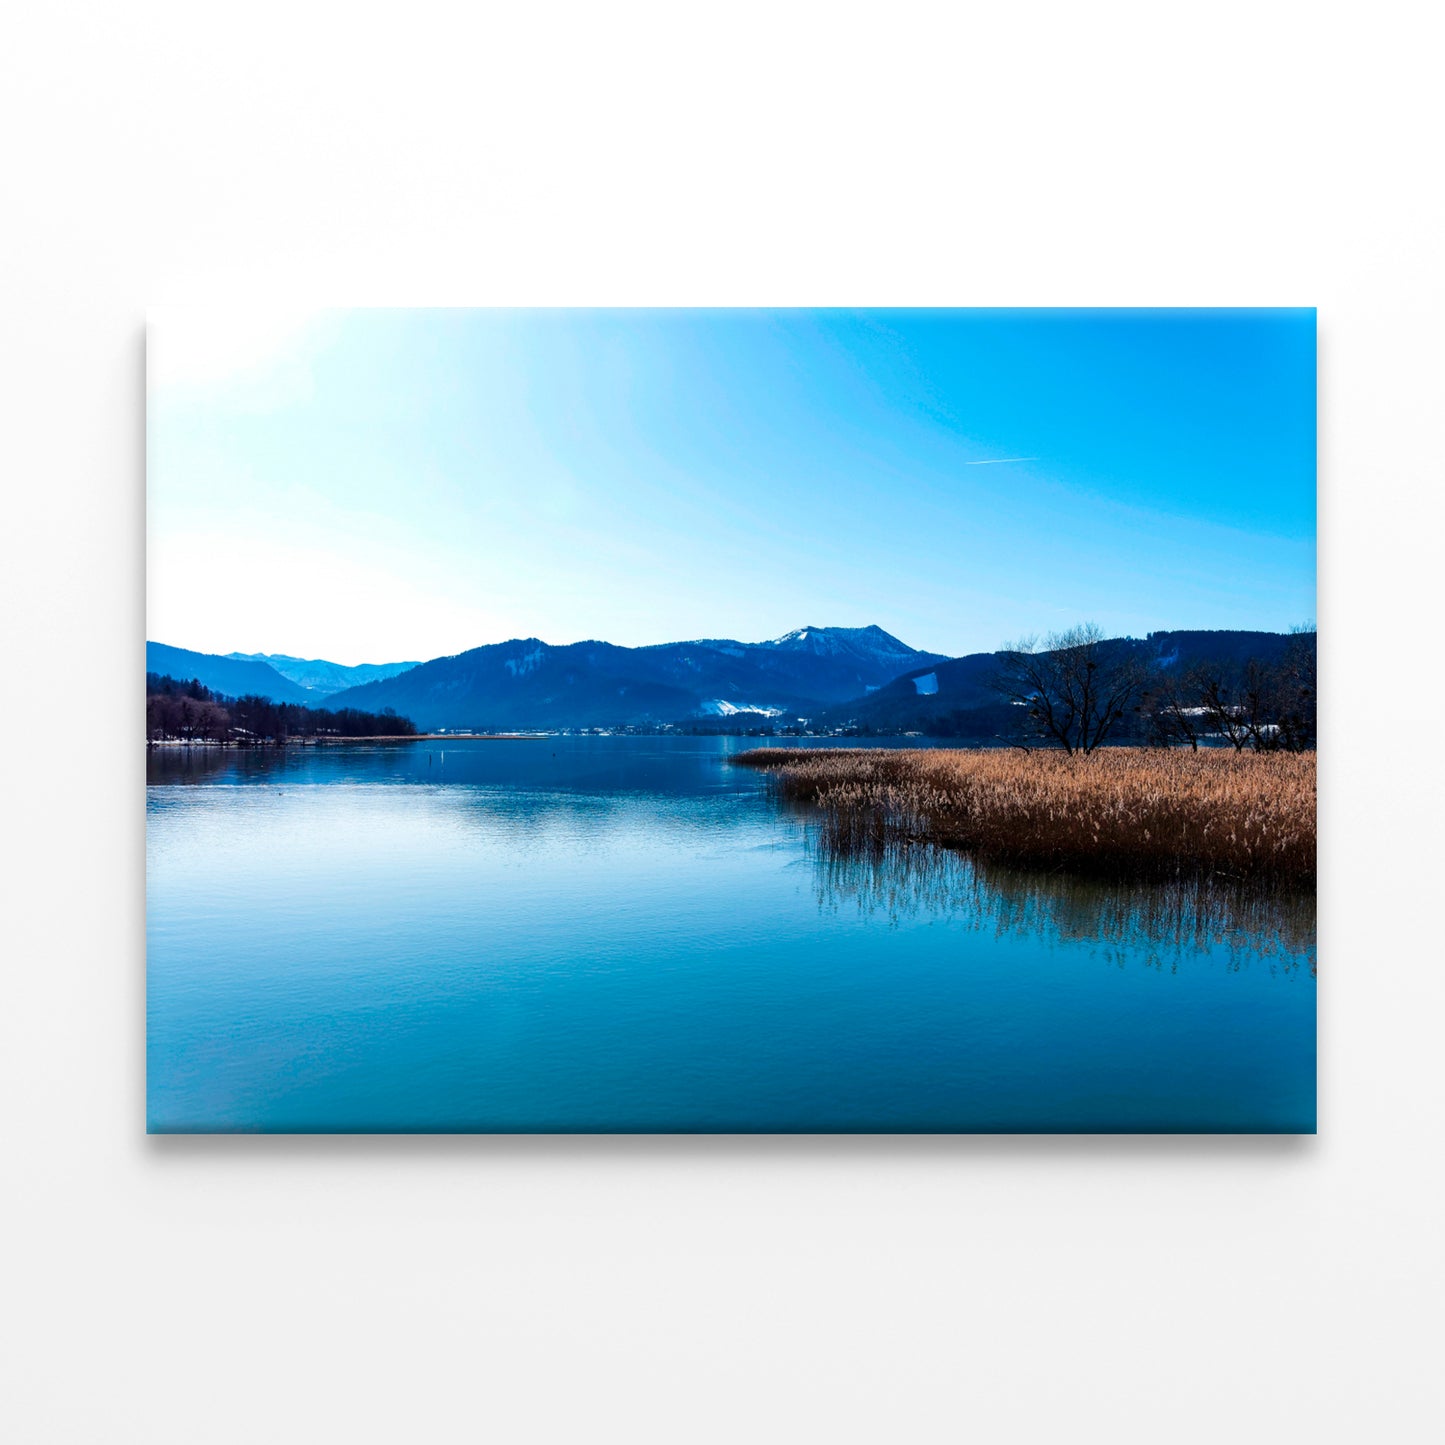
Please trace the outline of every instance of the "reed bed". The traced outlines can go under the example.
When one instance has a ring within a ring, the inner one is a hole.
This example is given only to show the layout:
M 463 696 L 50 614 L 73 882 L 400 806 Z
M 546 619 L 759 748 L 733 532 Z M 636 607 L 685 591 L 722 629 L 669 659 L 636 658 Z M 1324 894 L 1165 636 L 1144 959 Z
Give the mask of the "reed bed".
M 1061 753 L 968 749 L 913 750 L 773 748 L 755 749 L 735 756 L 734 764 L 770 771 L 779 798 L 809 808 L 821 824 L 825 843 L 841 852 L 864 852 L 904 841 L 966 850 L 978 858 L 1020 867 L 1067 871 L 1121 879 L 1216 879 L 1236 883 L 1311 888 L 1316 877 L 1316 762 L 1314 754 L 1238 754 L 1220 749 L 1186 753 L 1117 747 L 1074 758 Z

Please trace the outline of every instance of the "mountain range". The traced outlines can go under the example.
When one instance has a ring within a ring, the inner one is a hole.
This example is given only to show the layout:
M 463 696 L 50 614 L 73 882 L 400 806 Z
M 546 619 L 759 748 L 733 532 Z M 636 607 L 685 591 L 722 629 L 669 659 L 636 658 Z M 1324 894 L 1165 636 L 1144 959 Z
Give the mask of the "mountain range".
M 443 729 L 479 731 L 676 724 L 741 728 L 775 721 L 781 727 L 805 717 L 814 727 L 989 737 L 1009 725 L 1007 706 L 989 685 L 1000 669 L 1000 653 L 980 653 L 953 658 L 914 649 L 875 625 L 861 628 L 806 627 L 758 644 L 712 638 L 631 648 L 594 640 L 555 647 L 536 638 L 515 639 L 420 663 L 365 664 L 354 667 L 278 654 L 204 654 L 147 642 L 147 670 L 199 681 L 226 696 L 257 694 L 278 701 L 378 712 L 390 707 L 425 731 Z M 1197 661 L 1277 660 L 1290 640 L 1285 634 L 1241 631 L 1174 631 L 1115 641 L 1161 667 L 1186 667 Z
M 225 656 L 232 660 L 262 663 L 314 695 L 313 701 L 368 682 L 385 679 L 419 665 L 418 660 L 376 664 L 344 665 L 320 659 L 302 659 L 283 654 L 248 654 L 233 652 Z
M 197 652 L 147 640 L 146 647 L 146 671 L 187 680 L 195 679 L 211 690 L 233 697 L 254 695 L 285 703 L 314 703 L 318 697 L 291 679 L 284 676 L 268 663 L 252 659 Z
M 378 710 L 390 706 L 423 728 L 488 729 L 634 725 L 738 717 L 792 717 L 869 693 L 908 669 L 945 661 L 944 656 L 914 649 L 878 627 L 822 628 L 809 626 L 765 642 L 707 639 L 630 648 L 593 640 L 555 647 L 536 638 L 516 639 L 421 663 L 366 664 L 353 668 L 280 654 L 204 654 L 147 642 L 147 671 L 197 679 L 218 692 L 234 696 L 253 693 L 279 701 Z
M 557 647 L 534 638 L 509 641 L 430 661 L 392 678 L 352 688 L 333 697 L 332 704 L 374 711 L 390 706 L 428 731 L 437 727 L 491 729 L 642 725 L 747 715 L 793 719 L 882 687 L 901 672 L 944 660 L 942 656 L 913 649 L 877 626 L 856 629 L 804 627 L 772 641 L 749 643 L 728 639 L 707 639 L 629 648 L 593 640 Z
M 207 654 L 149 641 L 146 645 L 146 671 L 200 682 L 212 690 L 233 697 L 252 695 L 279 702 L 317 706 L 341 691 L 374 680 L 388 678 L 418 665 L 415 661 L 348 666 L 324 660 L 301 659 L 282 654 Z
M 989 651 L 910 668 L 872 694 L 820 710 L 812 719 L 813 725 L 829 729 L 843 727 L 890 735 L 918 731 L 935 735 L 989 738 L 1012 731 L 1010 707 L 990 685 L 1003 668 L 1003 653 Z M 1113 638 L 1107 646 L 1136 655 L 1140 661 L 1168 671 L 1183 671 L 1199 663 L 1234 665 L 1253 659 L 1266 664 L 1278 663 L 1293 639 L 1289 634 L 1244 630 L 1179 630 L 1153 632 L 1144 639 Z

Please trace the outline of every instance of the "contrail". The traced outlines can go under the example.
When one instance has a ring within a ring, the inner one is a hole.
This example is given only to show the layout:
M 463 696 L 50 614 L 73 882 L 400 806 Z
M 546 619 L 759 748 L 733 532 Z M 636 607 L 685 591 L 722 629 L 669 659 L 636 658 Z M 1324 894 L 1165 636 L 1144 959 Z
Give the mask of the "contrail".
M 970 466 L 1032 461 L 1042 459 L 1036 456 L 988 459 L 965 462 L 964 465 Z

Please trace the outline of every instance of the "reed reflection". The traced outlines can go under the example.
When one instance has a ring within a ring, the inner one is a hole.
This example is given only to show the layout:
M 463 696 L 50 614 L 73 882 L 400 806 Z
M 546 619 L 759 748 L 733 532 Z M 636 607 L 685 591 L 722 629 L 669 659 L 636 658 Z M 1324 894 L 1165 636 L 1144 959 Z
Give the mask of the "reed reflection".
M 1034 872 L 988 863 L 929 843 L 882 837 L 854 828 L 833 828 L 817 817 L 797 819 L 813 862 L 818 905 L 823 912 L 849 910 L 898 922 L 922 916 L 942 916 L 995 937 L 1024 932 L 1050 942 L 1089 946 L 1121 968 L 1131 962 L 1173 973 L 1191 959 L 1217 958 L 1236 970 L 1258 960 L 1282 971 L 1317 973 L 1316 902 L 1312 893 L 1241 887 L 1206 878 L 1153 883 L 1115 883 L 1059 872 Z

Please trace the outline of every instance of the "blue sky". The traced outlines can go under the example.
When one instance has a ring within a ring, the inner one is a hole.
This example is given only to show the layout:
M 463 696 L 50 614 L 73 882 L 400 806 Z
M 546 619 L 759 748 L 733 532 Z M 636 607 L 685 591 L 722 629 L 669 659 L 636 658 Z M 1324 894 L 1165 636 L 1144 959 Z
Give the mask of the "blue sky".
M 561 643 L 594 637 L 628 645 L 705 636 L 759 640 L 802 626 L 878 624 L 915 646 L 956 655 L 1092 619 L 1114 634 L 1178 627 L 1287 627 L 1315 615 L 1315 319 L 1313 311 L 1181 312 L 351 311 L 310 315 L 238 308 L 155 318 L 150 333 L 148 637 L 197 650 L 286 652 L 350 663 L 436 656 L 520 635 Z

